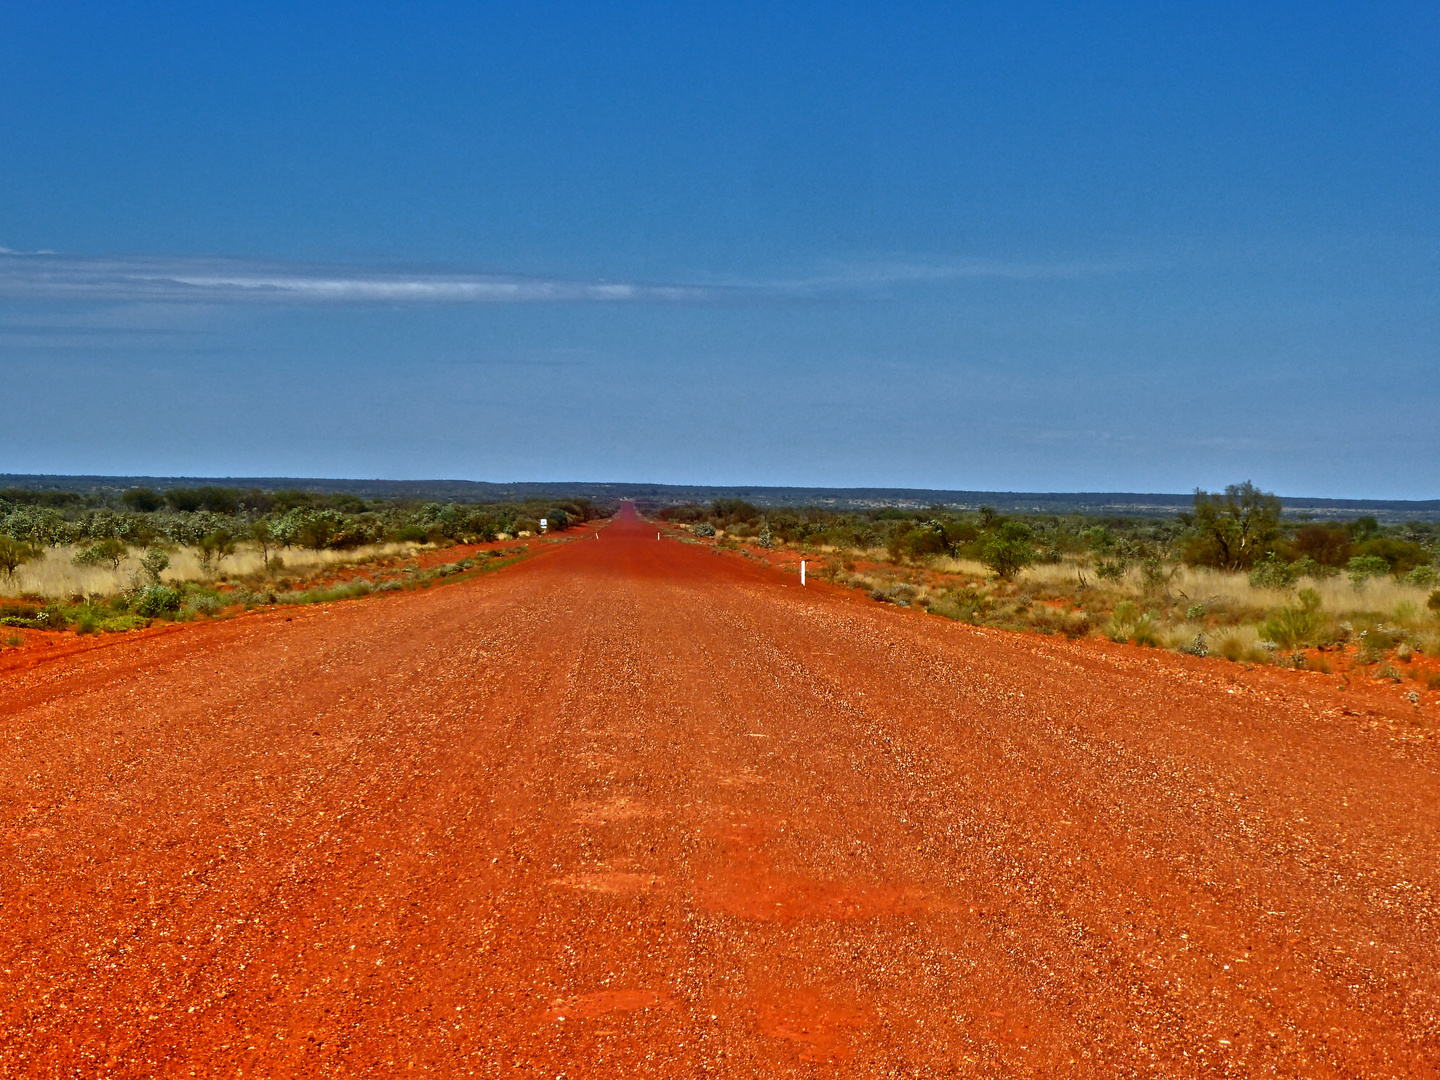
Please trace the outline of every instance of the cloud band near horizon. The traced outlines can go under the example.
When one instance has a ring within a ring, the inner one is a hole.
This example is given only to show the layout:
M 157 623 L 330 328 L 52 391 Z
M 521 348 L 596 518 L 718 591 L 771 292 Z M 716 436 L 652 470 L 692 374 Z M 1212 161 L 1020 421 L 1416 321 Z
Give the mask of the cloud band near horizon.
M 589 281 L 502 274 L 380 270 L 354 266 L 252 261 L 227 258 L 136 256 L 90 257 L 47 252 L 25 253 L 0 247 L 0 296 L 13 299 L 245 303 L 454 303 L 470 304 L 593 303 L 701 303 L 725 300 L 812 296 L 885 286 L 964 279 L 1029 280 L 1040 278 L 1068 278 L 1115 272 L 1124 267 L 1093 264 L 1026 264 L 971 260 L 934 264 L 908 262 L 845 268 L 829 274 L 791 280 L 714 284 Z

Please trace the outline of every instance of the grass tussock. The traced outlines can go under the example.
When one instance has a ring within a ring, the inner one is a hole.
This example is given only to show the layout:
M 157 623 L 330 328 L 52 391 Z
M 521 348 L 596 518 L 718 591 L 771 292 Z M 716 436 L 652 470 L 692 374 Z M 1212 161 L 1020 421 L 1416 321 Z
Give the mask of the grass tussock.
M 118 566 L 77 564 L 74 559 L 79 549 L 71 544 L 45 549 L 39 558 L 19 567 L 12 578 L 0 577 L 0 596 L 36 595 L 54 598 L 113 595 L 133 589 L 145 576 L 141 567 L 142 550 L 130 549 Z M 365 546 L 348 551 L 296 549 L 271 553 L 273 572 L 307 577 L 335 569 L 387 559 L 412 557 L 421 547 L 414 543 L 395 542 Z M 169 566 L 161 573 L 161 580 L 170 584 L 212 581 L 220 577 L 242 579 L 265 575 L 267 571 L 259 548 L 241 544 L 235 553 L 207 567 L 197 549 L 181 546 L 168 552 Z

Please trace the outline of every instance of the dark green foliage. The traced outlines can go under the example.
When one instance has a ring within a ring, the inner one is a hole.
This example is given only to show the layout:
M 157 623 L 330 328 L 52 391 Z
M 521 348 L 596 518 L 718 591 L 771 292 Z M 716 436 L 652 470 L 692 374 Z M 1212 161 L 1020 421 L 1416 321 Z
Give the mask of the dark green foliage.
M 690 503 L 662 509 L 657 516 L 662 520 L 686 524 L 691 524 L 704 521 L 710 516 L 710 510 L 698 504 Z
M 112 569 L 117 569 L 128 553 L 127 546 L 120 540 L 113 538 L 105 538 L 76 554 L 72 560 L 76 565 L 96 565 L 109 564 Z
M 716 524 L 723 528 L 741 522 L 752 522 L 760 517 L 760 511 L 752 505 L 739 498 L 723 498 L 713 501 L 711 508 L 711 514 Z
M 161 585 L 152 585 L 143 590 L 136 599 L 134 609 L 137 614 L 147 618 L 163 617 L 179 611 L 182 601 L 181 593 L 172 587 Z
M 203 510 L 222 515 L 233 515 L 240 509 L 240 494 L 237 490 L 211 486 L 203 486 L 194 489 L 178 488 L 169 489 L 165 493 L 165 501 L 173 509 L 183 512 L 194 512 Z
M 1354 551 L 1350 536 L 1344 526 L 1336 525 L 1306 524 L 1297 529 L 1289 547 L 1292 556 L 1298 560 L 1308 558 L 1320 566 L 1338 568 L 1345 566 Z
M 916 559 L 948 553 L 951 549 L 940 521 L 933 519 L 920 522 L 899 522 L 892 532 L 887 547 L 892 560 Z
M 317 551 L 331 546 L 340 531 L 341 520 L 335 512 L 324 511 L 308 515 L 300 523 L 295 535 L 296 540 L 303 546 Z
M 19 567 L 36 558 L 38 554 L 32 545 L 5 535 L 0 535 L 0 572 L 8 579 L 12 578 Z
M 20 506 L 35 506 L 56 509 L 62 509 L 80 505 L 83 501 L 82 496 L 73 492 L 38 491 L 11 488 L 0 490 L 0 501 Z
M 1352 584 L 1359 588 L 1368 578 L 1382 576 L 1389 573 L 1390 567 L 1386 560 L 1377 556 L 1369 555 L 1357 555 L 1349 560 L 1346 568 Z
M 1123 577 L 1127 568 L 1123 560 L 1110 560 L 1102 559 L 1097 562 L 1095 568 L 1096 576 L 1103 580 L 1118 580 Z
M 1008 580 L 1037 558 L 1033 545 L 1033 533 L 1029 526 L 1019 522 L 1005 522 L 985 541 L 981 551 L 981 561 L 1001 578 Z
M 1381 530 L 1376 517 L 1365 515 L 1357 518 L 1347 526 L 1347 532 L 1351 540 L 1357 543 L 1361 543 L 1379 535 Z
M 1187 545 L 1186 556 L 1190 563 L 1230 570 L 1247 569 L 1271 548 L 1279 529 L 1281 502 L 1275 495 L 1260 490 L 1247 480 L 1243 484 L 1227 486 L 1223 495 L 1210 493 L 1197 488 L 1194 498 L 1194 535 Z
M 202 565 L 208 571 L 236 551 L 236 542 L 230 531 L 218 528 L 202 537 L 198 546 Z
M 1386 565 L 1386 571 L 1401 577 L 1418 566 L 1427 565 L 1431 562 L 1430 553 L 1419 544 L 1388 536 L 1371 536 L 1355 545 L 1356 557 L 1381 559 Z
M 161 509 L 166 505 L 164 496 L 149 488 L 134 488 L 124 492 L 121 498 L 125 505 L 138 513 L 151 513 Z

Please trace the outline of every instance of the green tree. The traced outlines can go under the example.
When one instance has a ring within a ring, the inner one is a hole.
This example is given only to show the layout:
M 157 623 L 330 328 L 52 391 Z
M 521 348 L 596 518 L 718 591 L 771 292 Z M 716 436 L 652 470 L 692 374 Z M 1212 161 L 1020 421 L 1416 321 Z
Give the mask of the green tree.
M 124 504 L 133 510 L 142 513 L 150 513 L 160 510 L 165 504 L 165 500 L 162 495 L 149 488 L 142 487 L 129 489 L 123 493 L 121 497 Z
M 29 544 L 4 535 L 0 535 L 0 570 L 7 579 L 12 579 L 20 566 L 35 559 L 38 555 L 36 549 Z
M 1029 527 L 1019 522 L 1004 522 L 984 543 L 981 553 L 981 561 L 1001 578 L 1007 580 L 1012 578 L 1022 569 L 1036 559 L 1036 553 L 1032 544 L 1033 534 Z
M 126 556 L 128 552 L 127 546 L 117 538 L 111 537 L 100 540 L 75 556 L 72 560 L 76 565 L 98 565 L 102 563 L 109 563 L 113 569 L 118 569 L 119 564 Z
M 227 530 L 217 529 L 202 537 L 198 546 L 202 565 L 207 574 L 211 571 L 212 565 L 218 569 L 219 563 L 236 551 L 236 543 L 233 537 Z
M 1247 569 L 1269 551 L 1278 533 L 1282 507 L 1279 499 L 1272 493 L 1263 492 L 1249 481 L 1227 487 L 1223 495 L 1196 489 L 1194 500 L 1194 518 L 1196 535 L 1188 546 L 1187 555 L 1191 563 L 1231 570 Z
M 160 585 L 162 572 L 169 567 L 170 561 L 168 554 L 164 551 L 154 547 L 141 558 L 141 568 L 150 578 L 153 585 Z
M 344 522 L 336 512 L 326 510 L 307 514 L 296 532 L 296 540 L 304 546 L 318 551 L 332 545 Z
M 262 518 L 251 523 L 249 529 L 250 538 L 257 544 L 262 552 L 262 559 L 264 567 L 268 570 L 270 563 L 270 549 L 277 544 L 270 522 Z

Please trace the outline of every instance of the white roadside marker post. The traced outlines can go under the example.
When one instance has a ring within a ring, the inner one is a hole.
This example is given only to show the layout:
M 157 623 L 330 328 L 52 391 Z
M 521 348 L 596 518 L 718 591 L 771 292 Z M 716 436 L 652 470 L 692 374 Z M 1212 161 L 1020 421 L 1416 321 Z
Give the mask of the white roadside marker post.
M 805 585 L 806 571 L 806 564 L 805 560 L 801 560 L 800 565 L 800 583 L 802 587 Z

